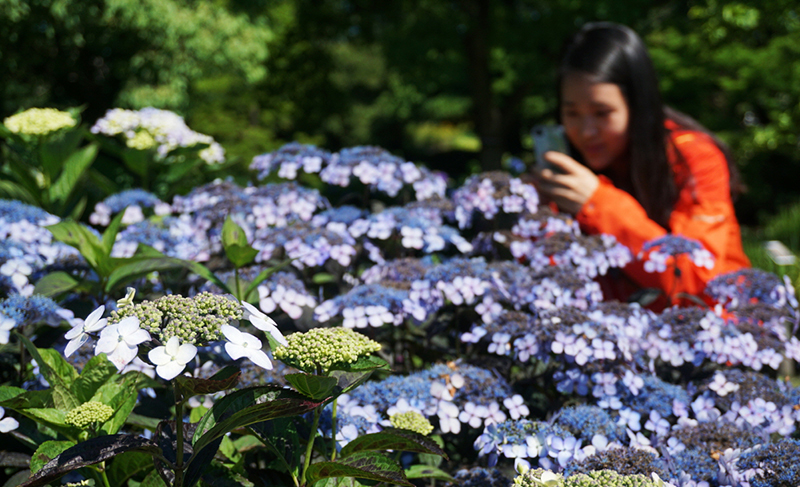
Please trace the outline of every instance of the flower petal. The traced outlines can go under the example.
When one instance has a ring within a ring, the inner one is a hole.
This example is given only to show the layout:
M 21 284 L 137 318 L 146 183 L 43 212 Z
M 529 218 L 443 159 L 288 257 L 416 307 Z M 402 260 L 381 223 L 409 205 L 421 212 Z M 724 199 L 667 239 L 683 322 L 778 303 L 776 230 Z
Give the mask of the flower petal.
M 150 335 L 145 329 L 139 329 L 128 335 L 124 337 L 124 341 L 130 346 L 134 346 L 149 340 L 151 339 Z
M 166 351 L 167 354 L 172 357 L 176 357 L 181 344 L 180 343 L 180 339 L 176 336 L 172 336 L 165 345 Z
M 259 349 L 260 350 L 250 350 L 248 357 L 253 363 L 267 370 L 272 370 L 273 366 L 271 361 L 264 351 Z
M 101 320 L 105 310 L 105 306 L 101 304 L 101 306 L 94 310 L 86 319 L 84 323 L 84 328 L 88 331 L 96 331 L 103 327 L 107 322 L 107 320 Z M 92 329 L 102 321 L 103 321 L 103 324 L 100 328 Z
M 237 344 L 241 344 L 243 341 L 242 332 L 232 326 L 228 325 L 221 325 L 220 330 L 225 337 L 230 343 Z
M 110 354 L 113 353 L 119 344 L 118 338 L 111 336 L 104 336 L 101 334 L 100 338 L 99 338 L 95 347 L 95 355 L 102 353 Z
M 133 316 L 129 316 L 121 320 L 118 324 L 119 330 L 119 335 L 126 336 L 133 333 L 140 328 L 140 323 L 138 317 Z
M 171 361 L 163 365 L 156 366 L 156 373 L 161 377 L 166 380 L 170 380 L 182 373 L 185 368 L 185 364 L 181 364 L 175 361 Z
M 78 325 L 72 328 L 64 335 L 66 339 L 70 340 L 74 339 L 82 334 L 84 329 L 83 325 Z
M 89 337 L 85 334 L 80 334 L 79 336 L 69 341 L 65 348 L 65 356 L 68 357 L 77 350 L 84 344 L 85 344 Z
M 225 343 L 225 349 L 228 354 L 233 360 L 237 360 L 248 355 L 248 350 L 240 345 L 231 342 Z
M 197 349 L 194 345 L 190 344 L 182 344 L 179 348 L 176 355 L 176 361 L 180 363 L 185 364 L 189 362 L 194 359 L 197 354 Z
M 152 364 L 159 366 L 163 365 L 171 361 L 173 357 L 169 354 L 165 346 L 159 346 L 148 352 L 148 357 Z
M 123 368 L 135 358 L 138 352 L 138 347 L 131 348 L 122 343 L 121 342 L 114 352 L 108 356 L 109 360 L 120 370 Z

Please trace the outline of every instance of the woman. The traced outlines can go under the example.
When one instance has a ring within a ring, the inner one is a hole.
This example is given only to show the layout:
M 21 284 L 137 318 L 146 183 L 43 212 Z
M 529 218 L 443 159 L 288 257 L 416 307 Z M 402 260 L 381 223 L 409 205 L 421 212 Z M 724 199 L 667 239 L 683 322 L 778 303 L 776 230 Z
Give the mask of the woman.
M 537 187 L 542 195 L 555 203 L 561 211 L 574 214 L 586 234 L 612 234 L 636 255 L 646 242 L 671 233 L 700 241 L 716 257 L 713 269 L 682 266 L 680 276 L 670 270 L 659 273 L 646 273 L 640 260 L 623 269 L 629 281 L 615 282 L 613 289 L 604 289 L 618 299 L 623 299 L 637 288 L 659 288 L 673 301 L 680 293 L 702 295 L 708 281 L 716 275 L 750 266 L 742 248 L 740 232 L 732 204 L 732 189 L 737 190 L 736 172 L 723 144 L 691 118 L 662 105 L 655 72 L 643 42 L 630 28 L 612 23 L 591 23 L 583 27 L 567 45 L 559 72 L 558 119 L 563 126 L 575 158 L 556 152 L 547 152 L 544 157 L 555 167 L 537 172 Z

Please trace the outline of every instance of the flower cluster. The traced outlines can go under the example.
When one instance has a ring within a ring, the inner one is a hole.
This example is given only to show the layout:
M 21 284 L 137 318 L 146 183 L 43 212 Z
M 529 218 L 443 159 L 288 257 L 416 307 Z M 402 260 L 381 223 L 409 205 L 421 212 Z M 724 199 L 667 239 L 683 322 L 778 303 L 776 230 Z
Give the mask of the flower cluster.
M 69 113 L 52 108 L 32 108 L 11 116 L 4 119 L 3 123 L 7 129 L 14 133 L 19 134 L 39 136 L 43 136 L 62 129 L 76 126 L 77 122 L 73 116 Z
M 99 226 L 107 226 L 113 216 L 124 211 L 121 224 L 130 225 L 145 220 L 145 209 L 149 210 L 157 216 L 169 215 L 172 211 L 169 204 L 162 201 L 151 193 L 140 189 L 130 189 L 110 196 L 96 205 L 93 212 L 89 218 L 90 223 Z
M 534 214 L 538 211 L 539 199 L 538 194 L 533 186 L 523 183 L 521 179 L 509 177 L 508 173 L 498 171 L 479 174 L 471 177 L 453 194 L 453 201 L 456 206 L 455 215 L 458 222 L 459 228 L 470 228 L 473 224 L 474 215 L 480 215 L 486 220 L 493 220 L 501 210 L 504 214 L 518 215 L 523 213 Z
M 404 412 L 399 412 L 389 417 L 391 425 L 396 428 L 409 430 L 424 435 L 429 435 L 434 429 L 433 425 L 420 413 L 416 411 L 408 411 Z
M 357 253 L 356 242 L 349 234 L 342 234 L 323 228 L 316 228 L 308 224 L 297 224 L 292 226 L 258 233 L 252 246 L 259 251 L 256 257 L 256 262 L 265 262 L 273 258 L 284 256 L 288 259 L 292 259 L 292 265 L 299 269 L 322 266 L 330 260 L 334 261 L 345 267 L 349 266 Z
M 280 178 L 293 180 L 297 179 L 300 168 L 307 174 L 318 173 L 323 167 L 328 165 L 332 154 L 312 145 L 292 142 L 273 152 L 262 154 L 253 158 L 250 169 L 256 171 L 259 180 L 264 180 L 276 169 Z
M 703 246 L 700 242 L 683 236 L 669 234 L 662 237 L 646 242 L 639 255 L 639 259 L 643 259 L 646 254 L 647 258 L 644 263 L 644 269 L 648 272 L 666 272 L 668 262 L 675 262 L 682 256 L 687 256 L 695 266 L 710 269 L 714 267 L 714 259 L 712 254 L 707 250 Z
M 93 423 L 102 423 L 108 420 L 114 413 L 114 409 L 107 405 L 97 401 L 92 400 L 84 403 L 66 413 L 64 420 L 65 423 L 79 428 L 84 429 Z
M 304 333 L 294 333 L 287 337 L 288 344 L 277 348 L 274 352 L 274 357 L 287 364 L 311 373 L 326 373 L 332 369 L 354 363 L 360 358 L 381 350 L 380 344 L 352 330 L 345 328 L 316 328 Z
M 380 284 L 363 284 L 355 287 L 346 293 L 324 302 L 315 309 L 314 315 L 317 322 L 324 323 L 339 315 L 343 317 L 342 325 L 346 328 L 380 327 L 385 324 L 400 325 L 407 318 L 412 316 L 419 321 L 423 320 L 426 316 L 425 309 L 410 300 L 408 290 Z
M 201 134 L 190 129 L 186 124 L 183 118 L 173 112 L 149 107 L 137 111 L 117 108 L 110 110 L 92 126 L 91 133 L 101 134 L 113 137 L 121 135 L 125 141 L 127 147 L 139 150 L 155 149 L 160 159 L 165 159 L 174 149 L 193 147 L 197 145 L 208 145 L 197 154 L 201 159 L 209 164 L 216 164 L 224 162 L 224 149 L 210 136 Z
M 559 232 L 542 239 L 535 241 L 527 239 L 516 239 L 511 242 L 509 247 L 512 255 L 515 259 L 529 263 L 534 268 L 540 270 L 553 265 L 558 266 L 569 266 L 580 276 L 592 278 L 606 274 L 610 268 L 623 268 L 634 259 L 628 248 L 618 243 L 615 237 L 608 235 L 576 236 L 569 233 Z

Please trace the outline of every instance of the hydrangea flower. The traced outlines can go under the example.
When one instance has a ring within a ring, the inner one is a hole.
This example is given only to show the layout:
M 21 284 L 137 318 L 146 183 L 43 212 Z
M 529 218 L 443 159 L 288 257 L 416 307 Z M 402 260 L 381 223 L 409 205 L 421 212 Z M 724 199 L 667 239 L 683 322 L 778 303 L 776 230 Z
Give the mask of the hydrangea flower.
M 138 352 L 138 345 L 146 341 L 150 340 L 150 334 L 145 330 L 140 327 L 140 323 L 138 318 L 134 316 L 121 319 L 118 323 L 108 325 L 101 330 L 95 349 L 95 354 L 105 353 L 110 361 L 120 370 L 134 359 Z
M 43 136 L 55 132 L 64 128 L 70 128 L 77 125 L 77 121 L 70 113 L 51 108 L 32 108 L 11 116 L 4 119 L 3 123 L 8 130 L 14 133 L 26 135 Z
M 666 235 L 646 242 L 643 246 L 639 254 L 639 259 L 643 259 L 646 254 L 647 258 L 644 263 L 644 269 L 648 272 L 665 272 L 667 268 L 667 263 L 670 258 L 673 262 L 681 256 L 687 256 L 695 266 L 710 269 L 714 267 L 714 259 L 712 254 L 698 241 L 678 235 Z
M 256 171 L 259 180 L 263 180 L 277 170 L 279 177 L 286 179 L 297 179 L 299 169 L 308 174 L 318 173 L 329 164 L 332 154 L 313 145 L 291 142 L 272 152 L 262 154 L 254 157 L 250 165 L 250 169 Z
M 89 333 L 95 333 L 102 330 L 107 324 L 107 319 L 102 317 L 105 311 L 105 306 L 101 305 L 90 314 L 83 323 L 78 324 L 65 334 L 65 338 L 69 340 L 65 350 L 65 356 L 68 357 L 89 340 Z
M 256 337 L 248 333 L 242 332 L 235 328 L 229 325 L 222 325 L 220 330 L 222 334 L 226 339 L 225 350 L 233 360 L 237 360 L 241 358 L 245 357 L 260 367 L 269 370 L 273 368 L 272 363 L 267 355 L 262 349 L 262 342 Z
M 396 428 L 409 430 L 427 436 L 433 431 L 434 427 L 421 413 L 414 411 L 408 411 L 403 413 L 398 413 L 390 416 L 391 425 Z
M 164 345 L 155 348 L 148 353 L 148 357 L 152 363 L 156 366 L 156 373 L 165 380 L 171 380 L 182 373 L 188 363 L 194 359 L 197 354 L 197 348 L 193 345 L 184 343 L 180 344 L 180 339 L 176 336 L 172 336 Z
M 114 409 L 107 405 L 97 401 L 92 400 L 82 404 L 66 413 L 64 423 L 75 426 L 81 429 L 85 429 L 88 426 L 94 423 L 102 423 L 108 420 L 114 413 Z
M 353 363 L 359 358 L 380 350 L 380 344 L 352 330 L 345 328 L 316 328 L 303 333 L 294 333 L 287 337 L 288 345 L 279 347 L 274 352 L 275 358 L 305 371 L 315 373 L 326 373 L 333 368 Z

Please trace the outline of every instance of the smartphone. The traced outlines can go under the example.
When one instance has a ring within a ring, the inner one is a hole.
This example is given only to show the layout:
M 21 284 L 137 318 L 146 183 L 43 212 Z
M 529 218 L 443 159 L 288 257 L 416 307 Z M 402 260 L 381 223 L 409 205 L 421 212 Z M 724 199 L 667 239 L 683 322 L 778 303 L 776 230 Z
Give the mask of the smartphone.
M 567 141 L 563 126 L 559 125 L 537 125 L 532 130 L 532 135 L 536 157 L 536 166 L 539 170 L 546 168 L 556 171 L 559 169 L 544 159 L 544 154 L 549 151 L 562 152 L 560 153 L 569 154 Z

